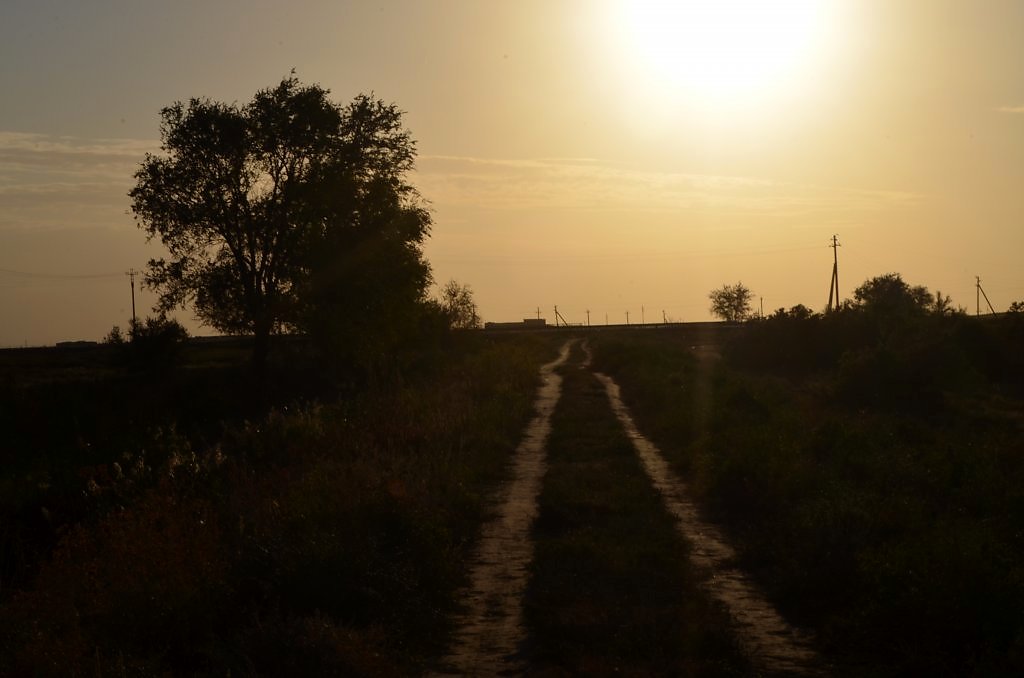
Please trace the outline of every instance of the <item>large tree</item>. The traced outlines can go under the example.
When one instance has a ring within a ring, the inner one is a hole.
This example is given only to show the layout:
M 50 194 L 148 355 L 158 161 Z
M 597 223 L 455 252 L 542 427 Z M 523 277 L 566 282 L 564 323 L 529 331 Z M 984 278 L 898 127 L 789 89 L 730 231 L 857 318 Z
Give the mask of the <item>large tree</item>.
M 150 261 L 146 282 L 159 291 L 161 311 L 191 304 L 200 320 L 221 331 L 255 335 L 254 363 L 265 361 L 270 334 L 283 328 L 301 328 L 335 340 L 339 336 L 369 331 L 388 322 L 422 298 L 430 276 L 420 248 L 429 231 L 430 215 L 407 178 L 415 158 L 415 144 L 402 125 L 401 110 L 364 94 L 344 106 L 329 100 L 329 91 L 317 85 L 304 85 L 292 75 L 241 106 L 196 98 L 161 110 L 161 154 L 148 154 L 135 176 L 138 183 L 130 193 L 135 217 L 150 238 L 159 237 L 170 258 Z

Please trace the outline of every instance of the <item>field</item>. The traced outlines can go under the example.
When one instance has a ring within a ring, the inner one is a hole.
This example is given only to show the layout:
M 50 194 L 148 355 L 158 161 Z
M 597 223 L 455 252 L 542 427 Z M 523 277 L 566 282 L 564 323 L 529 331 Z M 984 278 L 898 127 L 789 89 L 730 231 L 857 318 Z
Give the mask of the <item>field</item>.
M 856 318 L 795 318 L 783 316 L 717 332 L 680 329 L 494 334 L 468 331 L 411 354 L 385 376 L 327 378 L 297 341 L 279 346 L 266 381 L 257 384 L 245 364 L 245 345 L 191 343 L 170 363 L 137 362 L 109 347 L 0 352 L 4 431 L 0 568 L 0 675 L 408 675 L 440 669 L 458 627 L 479 533 L 495 513 L 495 498 L 510 479 L 524 429 L 533 416 L 539 365 L 553 359 L 567 339 L 576 339 L 559 374 L 561 394 L 552 412 L 520 609 L 523 621 L 514 665 L 537 675 L 770 675 L 706 580 L 715 573 L 692 564 L 692 548 L 642 468 L 593 371 L 615 378 L 640 430 L 655 443 L 705 519 L 717 525 L 736 551 L 735 563 L 789 623 L 806 630 L 829 673 L 852 676 L 1015 675 L 1024 668 L 1024 395 L 1017 319 L 927 318 L 879 334 Z
M 816 631 L 820 649 L 853 675 L 1015 675 L 1024 667 L 1024 425 L 1020 361 L 1016 354 L 1022 325 L 1013 317 L 998 325 L 968 318 L 922 319 L 928 327 L 910 327 L 888 334 L 884 343 L 843 346 L 824 322 L 780 318 L 751 327 L 718 350 L 691 351 L 684 343 L 638 335 L 609 338 L 597 344 L 597 367 L 617 376 L 643 430 L 656 440 L 683 477 L 706 515 L 724 527 L 736 546 L 742 567 L 753 574 L 788 618 Z
M 455 337 L 449 345 L 407 363 L 404 376 L 377 384 L 348 384 L 325 396 L 313 367 L 289 359 L 261 394 L 255 394 L 244 366 L 244 351 L 202 348 L 169 372 L 111 366 L 103 346 L 88 354 L 7 355 L 4 411 L 15 437 L 5 450 L 4 514 L 0 673 L 6 675 L 359 675 L 403 675 L 441 653 L 465 551 L 484 512 L 484 497 L 503 476 L 505 461 L 530 413 L 537 365 L 555 351 L 545 338 Z

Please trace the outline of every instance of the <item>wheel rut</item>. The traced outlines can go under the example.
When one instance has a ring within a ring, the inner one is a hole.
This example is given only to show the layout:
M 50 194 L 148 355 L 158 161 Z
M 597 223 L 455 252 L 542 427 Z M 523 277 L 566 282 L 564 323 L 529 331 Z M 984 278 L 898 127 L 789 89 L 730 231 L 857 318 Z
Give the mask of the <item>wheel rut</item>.
M 704 588 L 727 607 L 739 642 L 744 648 L 752 664 L 765 673 L 776 675 L 818 676 L 826 674 L 820 656 L 812 649 L 809 635 L 789 625 L 743 571 L 734 566 L 736 554 L 722 533 L 713 525 L 703 520 L 689 497 L 685 483 L 675 474 L 656 446 L 640 433 L 631 414 L 622 400 L 619 386 L 610 376 L 594 372 L 604 386 L 614 413 L 630 438 L 646 472 L 661 495 L 668 511 L 676 518 L 678 530 L 691 545 L 690 560 L 696 567 L 708 573 Z
M 456 618 L 456 630 L 448 655 L 442 661 L 439 673 L 453 675 L 518 675 L 526 670 L 519 650 L 525 638 L 523 622 L 523 601 L 533 549 L 530 531 L 538 511 L 537 501 L 546 467 L 546 442 L 551 430 L 551 417 L 561 394 L 561 377 L 555 370 L 566 362 L 574 340 L 569 340 L 561 348 L 558 358 L 540 367 L 542 383 L 538 390 L 534 405 L 536 414 L 527 427 L 513 458 L 513 476 L 497 495 L 497 513 L 483 528 L 470 568 L 469 585 L 458 595 L 463 608 Z
M 567 362 L 575 338 L 563 344 L 558 357 L 540 368 L 542 382 L 535 399 L 535 416 L 528 425 L 512 459 L 513 476 L 496 495 L 494 517 L 484 525 L 470 564 L 469 583 L 458 595 L 462 609 L 456 616 L 456 629 L 448 652 L 433 675 L 520 675 L 529 672 L 528 659 L 521 652 L 527 635 L 523 619 L 523 600 L 534 550 L 530 532 L 538 513 L 538 499 L 546 469 L 546 445 L 551 429 L 551 418 L 560 397 L 562 378 L 555 370 Z M 656 446 L 641 434 L 621 397 L 619 386 L 609 375 L 593 372 L 603 386 L 613 412 L 631 442 L 647 476 L 662 497 L 665 508 L 675 518 L 678 532 L 690 545 L 690 561 L 708 576 L 703 588 L 727 607 L 736 637 L 760 675 L 826 676 L 827 670 L 819 655 L 812 649 L 810 636 L 788 624 L 744 572 L 735 566 L 735 552 L 718 528 L 703 520 L 688 495 L 685 483 L 674 473 Z M 578 368 L 590 370 L 591 354 L 584 343 L 584 358 Z

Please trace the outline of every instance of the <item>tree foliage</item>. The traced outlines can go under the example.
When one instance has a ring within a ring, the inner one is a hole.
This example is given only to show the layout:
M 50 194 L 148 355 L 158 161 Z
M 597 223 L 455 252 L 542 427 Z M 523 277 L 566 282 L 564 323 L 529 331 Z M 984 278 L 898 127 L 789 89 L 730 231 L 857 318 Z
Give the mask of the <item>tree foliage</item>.
M 947 297 L 937 304 L 935 298 L 925 286 L 912 286 L 904 282 L 899 273 L 888 273 L 867 280 L 855 290 L 854 296 L 857 306 L 868 312 L 886 316 L 901 316 L 921 314 L 933 309 L 944 313 L 947 306 L 951 303 Z
M 946 316 L 958 314 L 962 314 L 963 310 L 954 306 L 950 295 L 944 295 L 940 290 L 936 290 L 933 301 L 930 308 L 931 312 L 940 316 Z
M 138 225 L 165 245 L 170 257 L 150 262 L 146 282 L 159 291 L 159 311 L 191 304 L 200 320 L 224 332 L 255 334 L 255 361 L 263 361 L 270 333 L 292 327 L 314 332 L 328 343 L 353 342 L 352 336 L 384 328 L 422 299 L 430 274 L 419 247 L 429 232 L 430 215 L 406 177 L 413 167 L 416 146 L 402 124 L 402 111 L 365 94 L 345 106 L 330 101 L 328 91 L 317 85 L 303 85 L 293 74 L 274 88 L 258 91 L 250 103 L 239 105 L 192 98 L 187 105 L 179 102 L 161 110 L 161 155 L 148 154 L 135 176 L 137 184 L 130 194 Z
M 716 316 L 729 322 L 737 322 L 745 319 L 750 316 L 753 292 L 740 281 L 733 285 L 725 285 L 709 293 L 709 297 L 711 301 L 711 312 Z
M 451 329 L 475 329 L 480 327 L 481 322 L 471 288 L 467 285 L 461 284 L 454 280 L 449 280 L 441 290 L 439 303 Z

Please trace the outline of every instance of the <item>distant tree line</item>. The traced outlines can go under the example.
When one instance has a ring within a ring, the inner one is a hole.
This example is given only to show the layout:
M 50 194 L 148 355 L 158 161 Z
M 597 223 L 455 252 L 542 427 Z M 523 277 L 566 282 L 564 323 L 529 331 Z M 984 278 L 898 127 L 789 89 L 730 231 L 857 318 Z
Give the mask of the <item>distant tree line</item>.
M 789 309 L 781 308 L 769 315 L 746 324 L 746 331 L 727 347 L 735 361 L 748 366 L 791 373 L 838 369 L 840 390 L 854 401 L 896 404 L 919 407 L 935 407 L 945 390 L 958 388 L 979 377 L 1024 390 L 1024 358 L 1018 348 L 1024 337 L 1024 305 L 1016 301 L 1005 316 L 981 320 L 967 315 L 965 309 L 955 307 L 949 295 L 905 282 L 898 273 L 889 273 L 871 278 L 856 288 L 852 297 L 830 313 L 817 313 L 800 304 Z M 735 291 L 737 286 L 725 286 L 718 291 L 724 297 L 731 290 L 733 302 L 742 297 Z M 749 311 L 727 319 L 737 320 L 749 317 Z

